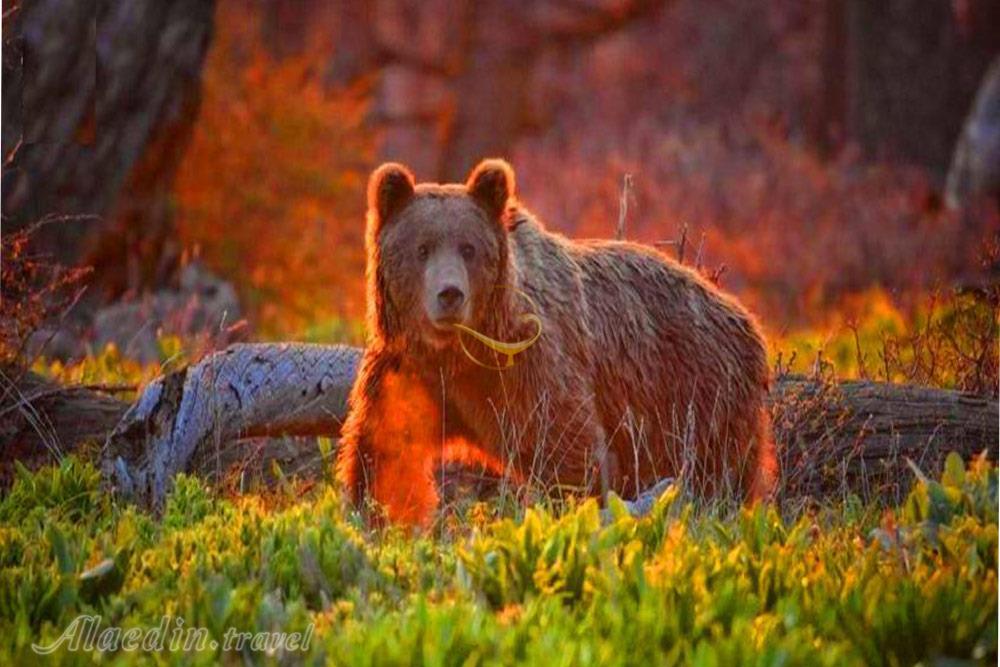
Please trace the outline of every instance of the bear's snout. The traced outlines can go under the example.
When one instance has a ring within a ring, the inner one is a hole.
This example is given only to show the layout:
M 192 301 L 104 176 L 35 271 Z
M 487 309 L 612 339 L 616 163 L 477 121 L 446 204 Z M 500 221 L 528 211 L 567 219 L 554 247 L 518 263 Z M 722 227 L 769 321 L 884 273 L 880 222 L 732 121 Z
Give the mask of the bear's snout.
M 428 310 L 429 318 L 435 326 L 444 325 L 448 328 L 450 324 L 466 322 L 468 299 L 464 288 L 455 283 L 448 282 L 433 289 L 432 293 L 436 293 Z
M 438 301 L 442 314 L 456 314 L 464 303 L 465 295 L 461 289 L 453 285 L 449 285 L 442 289 L 437 296 Z
M 444 327 L 450 329 L 450 325 L 456 323 L 464 323 L 468 316 L 470 303 L 469 276 L 463 261 L 453 253 L 443 252 L 430 257 L 425 275 L 425 307 L 428 318 L 435 327 Z

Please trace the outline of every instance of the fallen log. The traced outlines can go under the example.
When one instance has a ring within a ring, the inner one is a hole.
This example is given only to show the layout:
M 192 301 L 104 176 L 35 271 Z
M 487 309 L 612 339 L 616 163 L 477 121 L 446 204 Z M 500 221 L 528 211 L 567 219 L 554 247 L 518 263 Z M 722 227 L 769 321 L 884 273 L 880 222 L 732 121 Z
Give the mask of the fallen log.
M 245 438 L 279 435 L 338 436 L 361 351 L 358 347 L 286 344 L 237 344 L 149 384 L 132 405 L 71 388 L 55 402 L 28 401 L 24 404 L 54 426 L 56 440 L 74 442 L 108 433 L 101 456 L 104 473 L 112 489 L 154 509 L 160 505 L 175 473 L 204 467 L 224 444 Z M 864 381 L 837 382 L 797 376 L 777 377 L 769 402 L 782 465 L 782 499 L 819 498 L 856 493 L 865 497 L 898 498 L 912 479 L 907 458 L 932 475 L 948 451 L 957 451 L 968 459 L 985 450 L 994 461 L 997 457 L 999 410 L 997 400 L 948 390 Z M 73 430 L 74 408 L 89 401 L 97 401 L 104 426 L 90 419 L 84 433 Z
M 127 409 L 128 404 L 114 397 L 107 391 L 91 386 L 64 386 L 28 371 L 3 364 L 0 368 L 0 469 L 0 488 L 5 488 L 13 478 L 13 461 L 19 461 L 32 468 L 47 461 L 57 461 L 66 453 L 77 450 L 86 443 L 103 443 Z
M 859 380 L 842 382 L 824 381 L 798 376 L 778 378 L 769 400 L 774 435 L 778 445 L 782 477 L 780 491 L 781 499 L 845 497 L 853 493 L 865 500 L 878 499 L 889 503 L 901 501 L 913 481 L 912 465 L 930 475 L 937 475 L 948 452 L 958 452 L 966 461 L 985 451 L 990 460 L 997 461 L 1000 412 L 996 399 L 951 390 Z
M 360 359 L 360 350 L 351 347 L 298 344 L 236 344 L 192 366 L 164 376 L 150 384 L 109 435 L 102 457 L 103 473 L 119 494 L 158 509 L 175 474 L 186 470 L 197 449 L 207 449 L 235 439 L 273 435 L 337 435 L 347 410 L 347 399 Z

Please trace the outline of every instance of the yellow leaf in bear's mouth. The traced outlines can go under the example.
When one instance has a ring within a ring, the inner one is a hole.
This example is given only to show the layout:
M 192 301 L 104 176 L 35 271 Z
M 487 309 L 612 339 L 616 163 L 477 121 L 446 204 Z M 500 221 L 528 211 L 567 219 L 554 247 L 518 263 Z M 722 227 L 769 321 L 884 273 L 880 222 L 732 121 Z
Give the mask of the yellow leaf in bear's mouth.
M 458 338 L 463 351 L 467 357 L 477 365 L 492 370 L 504 370 L 514 365 L 514 356 L 526 350 L 534 344 L 541 335 L 543 327 L 541 319 L 537 314 L 540 310 L 534 299 L 522 290 L 513 287 L 514 292 L 525 300 L 534 312 L 525 314 L 520 317 L 522 322 L 533 322 L 536 327 L 535 333 L 530 337 L 522 341 L 508 342 L 499 341 L 465 325 L 457 323 L 451 325 L 459 331 Z M 472 336 L 484 345 L 498 353 L 507 357 L 506 365 L 501 366 L 494 366 L 484 363 L 475 357 L 466 346 L 462 336 L 463 332 Z M 499 284 L 495 289 L 504 289 Z
M 510 342 L 498 341 L 467 326 L 458 323 L 451 325 L 461 332 L 467 333 L 494 351 L 507 357 L 507 363 L 503 366 L 492 366 L 479 361 L 467 348 L 460 332 L 459 341 L 463 351 L 470 360 L 486 369 L 501 370 L 514 366 L 514 355 L 526 350 L 536 342 L 542 331 L 542 322 L 536 314 L 525 314 L 521 319 L 526 322 L 534 322 L 536 326 L 536 332 L 529 338 L 522 341 Z

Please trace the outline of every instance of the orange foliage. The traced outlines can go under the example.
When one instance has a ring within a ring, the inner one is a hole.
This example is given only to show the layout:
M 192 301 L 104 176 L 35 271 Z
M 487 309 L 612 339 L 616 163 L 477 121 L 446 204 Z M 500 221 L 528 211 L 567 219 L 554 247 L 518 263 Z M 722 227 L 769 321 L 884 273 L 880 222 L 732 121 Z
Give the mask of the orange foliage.
M 336 317 L 360 317 L 363 312 L 363 187 L 372 158 L 372 136 L 365 127 L 366 99 L 361 91 L 330 91 L 323 87 L 315 53 L 275 60 L 261 45 L 258 16 L 243 3 L 221 2 L 217 11 L 217 30 L 205 70 L 203 102 L 193 141 L 181 166 L 176 189 L 177 218 L 182 242 L 235 284 L 246 309 L 265 335 L 287 335 L 301 332 L 306 326 Z
M 764 10 L 746 8 L 729 18 L 756 31 L 750 36 L 769 57 L 754 68 L 781 75 L 763 78 L 743 93 L 745 75 L 724 76 L 719 61 L 734 66 L 730 40 L 686 37 L 726 27 L 704 18 L 702 6 L 689 2 L 656 25 L 672 34 L 652 57 L 647 42 L 615 39 L 595 48 L 575 74 L 557 68 L 539 79 L 558 83 L 533 95 L 541 106 L 555 106 L 540 132 L 521 137 L 511 151 L 524 201 L 552 227 L 576 237 L 613 235 L 623 173 L 635 174 L 635 198 L 629 208 L 628 238 L 648 242 L 675 239 L 688 227 L 685 261 L 712 269 L 725 264 L 724 286 L 746 300 L 774 332 L 816 323 L 845 296 L 877 288 L 895 295 L 977 280 L 972 260 L 983 239 L 998 236 L 1000 217 L 995 209 L 958 215 L 941 209 L 932 177 L 921 168 L 867 162 L 847 143 L 830 158 L 818 155 L 803 135 L 806 121 L 795 114 L 816 96 L 815 43 L 794 2 L 771 9 L 789 14 L 788 35 L 767 23 L 739 19 Z M 222 0 L 218 10 L 217 31 L 206 69 L 203 109 L 176 188 L 181 240 L 237 285 L 250 319 L 269 336 L 295 335 L 339 317 L 359 321 L 364 311 L 363 194 L 367 172 L 375 162 L 376 127 L 368 113 L 369 90 L 330 91 L 321 80 L 335 52 L 328 19 L 317 14 L 298 54 L 276 58 L 266 51 L 255 4 Z M 717 19 L 744 5 L 732 1 L 712 10 Z
M 995 237 L 1000 229 L 1000 217 L 995 210 L 970 211 L 964 216 L 940 208 L 926 173 L 916 168 L 863 163 L 849 149 L 829 163 L 783 134 L 782 129 L 747 121 L 729 136 L 708 126 L 671 133 L 639 126 L 617 148 L 598 135 L 589 135 L 563 143 L 526 142 L 515 156 L 523 197 L 553 226 L 574 235 L 607 237 L 614 233 L 622 173 L 634 174 L 634 202 L 630 205 L 626 234 L 629 239 L 650 242 L 678 239 L 687 225 L 685 262 L 700 262 L 707 271 L 725 264 L 723 287 L 739 294 L 768 324 L 769 332 L 788 325 L 815 322 L 845 296 L 880 287 L 893 293 L 928 290 L 975 273 L 975 257 L 986 238 Z

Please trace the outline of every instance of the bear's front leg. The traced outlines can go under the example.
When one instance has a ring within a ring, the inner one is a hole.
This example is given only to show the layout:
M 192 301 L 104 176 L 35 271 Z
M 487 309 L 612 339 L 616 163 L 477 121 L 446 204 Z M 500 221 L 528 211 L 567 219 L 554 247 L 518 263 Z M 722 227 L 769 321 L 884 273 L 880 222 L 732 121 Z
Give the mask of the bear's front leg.
M 416 374 L 405 369 L 398 359 L 384 352 L 367 351 L 351 394 L 349 414 L 343 428 L 337 463 L 337 479 L 357 504 L 369 493 L 384 509 L 391 522 L 412 526 L 426 526 L 431 521 L 439 499 L 433 476 L 435 461 L 440 455 L 442 438 L 440 405 Z
M 561 496 L 565 494 L 606 498 L 608 490 L 620 491 L 620 465 L 598 416 L 595 401 L 590 397 L 582 399 L 571 394 L 555 394 L 535 401 L 549 408 L 522 422 L 527 426 L 520 435 L 520 464 L 523 476 L 542 485 L 550 495 Z

